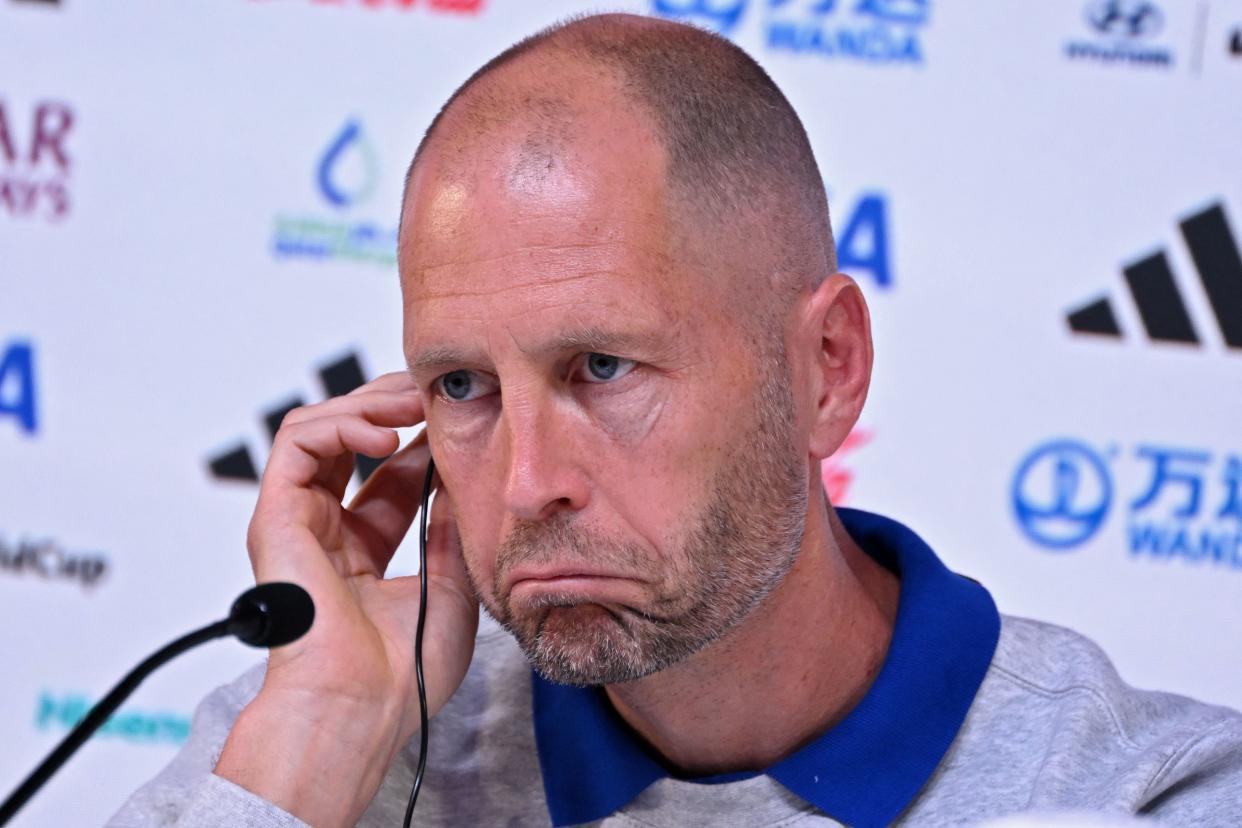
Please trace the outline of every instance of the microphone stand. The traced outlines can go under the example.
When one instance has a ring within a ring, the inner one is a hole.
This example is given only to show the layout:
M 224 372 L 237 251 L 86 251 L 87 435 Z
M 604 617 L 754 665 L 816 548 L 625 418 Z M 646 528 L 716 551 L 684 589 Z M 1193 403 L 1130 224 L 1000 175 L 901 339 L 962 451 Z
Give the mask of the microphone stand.
M 18 811 L 111 715 L 151 672 L 176 656 L 198 645 L 217 638 L 233 635 L 254 646 L 279 646 L 300 637 L 310 626 L 313 618 L 313 605 L 304 590 L 292 584 L 270 583 L 260 585 L 244 593 L 234 604 L 229 617 L 196 630 L 175 640 L 150 656 L 127 674 L 70 732 L 36 769 L 26 778 L 0 806 L 0 826 L 4 826 Z
M 97 704 L 87 714 L 46 758 L 0 806 L 0 826 L 5 825 L 27 801 L 111 715 L 151 672 L 177 655 L 200 644 L 229 634 L 229 621 L 222 620 L 190 633 L 174 641 L 150 656 L 131 671 Z

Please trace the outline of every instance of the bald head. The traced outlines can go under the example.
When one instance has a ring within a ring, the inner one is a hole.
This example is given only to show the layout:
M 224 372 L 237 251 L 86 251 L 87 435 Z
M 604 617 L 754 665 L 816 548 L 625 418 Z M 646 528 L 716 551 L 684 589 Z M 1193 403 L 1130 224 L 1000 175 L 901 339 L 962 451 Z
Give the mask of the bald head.
M 591 130 L 582 129 L 583 119 L 641 121 L 662 155 L 659 172 L 674 203 L 669 211 L 685 233 L 747 276 L 748 285 L 802 293 L 836 270 L 835 256 L 823 183 L 803 127 L 788 101 L 758 64 L 730 41 L 690 26 L 629 15 L 597 15 L 561 23 L 517 43 L 477 71 L 451 97 L 429 127 L 411 165 L 411 178 L 429 155 L 436 155 L 436 175 L 467 179 L 478 160 L 493 156 L 500 141 L 511 146 L 509 175 L 537 180 L 573 162 L 572 146 Z

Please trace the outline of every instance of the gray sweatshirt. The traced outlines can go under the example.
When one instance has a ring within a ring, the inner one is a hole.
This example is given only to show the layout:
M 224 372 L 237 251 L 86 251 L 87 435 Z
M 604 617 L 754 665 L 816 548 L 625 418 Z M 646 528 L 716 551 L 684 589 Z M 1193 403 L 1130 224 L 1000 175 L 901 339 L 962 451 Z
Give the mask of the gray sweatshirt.
M 1242 714 L 1174 695 L 1136 690 L 1123 683 L 1107 658 L 1092 642 L 1066 629 L 1004 615 L 996 652 L 956 739 L 918 795 L 893 824 L 903 826 L 969 826 L 1016 813 L 1064 810 L 1149 815 L 1168 826 L 1242 826 Z M 545 826 L 550 824 L 532 722 L 532 677 L 523 655 L 506 632 L 484 628 L 466 681 L 432 724 L 430 762 L 414 821 L 420 826 Z M 132 796 L 108 827 L 303 826 L 303 822 L 211 772 L 233 720 L 262 684 L 262 664 L 209 695 L 198 708 L 188 744 L 162 773 Z M 697 825 L 834 826 L 842 824 L 763 774 L 738 781 L 710 784 L 666 778 L 654 782 L 630 802 L 593 825 L 630 828 Z M 417 760 L 417 738 L 397 758 L 358 826 L 400 826 Z

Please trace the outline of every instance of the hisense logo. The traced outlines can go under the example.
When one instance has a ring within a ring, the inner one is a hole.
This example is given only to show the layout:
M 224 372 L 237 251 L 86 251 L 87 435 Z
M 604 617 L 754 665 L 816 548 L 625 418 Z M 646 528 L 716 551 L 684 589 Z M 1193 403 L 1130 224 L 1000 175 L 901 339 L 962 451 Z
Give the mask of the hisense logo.
M 118 738 L 129 742 L 181 744 L 188 738 L 191 721 L 187 715 L 165 711 L 146 711 L 124 708 L 107 719 L 97 732 L 97 736 L 105 738 Z M 38 730 L 70 730 L 83 720 L 93 705 L 85 694 L 73 692 L 58 695 L 43 689 L 37 697 L 34 724 Z

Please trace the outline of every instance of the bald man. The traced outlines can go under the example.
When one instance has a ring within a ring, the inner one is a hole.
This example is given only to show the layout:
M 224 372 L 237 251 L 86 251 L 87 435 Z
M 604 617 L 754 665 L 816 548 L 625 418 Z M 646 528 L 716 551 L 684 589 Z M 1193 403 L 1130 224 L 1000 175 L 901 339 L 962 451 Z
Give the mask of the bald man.
M 347 396 L 291 412 L 276 439 L 247 540 L 258 581 L 296 581 L 312 592 L 318 612 L 311 632 L 200 705 L 188 745 L 161 775 L 133 796 L 111 825 L 397 826 L 404 815 L 419 751 L 413 650 L 419 580 L 382 577 L 420 502 L 430 454 L 441 478 L 431 522 L 425 664 L 431 713 L 429 769 L 413 821 L 419 825 L 850 825 L 970 825 L 1031 810 L 1152 814 L 1174 825 L 1242 825 L 1242 715 L 1125 685 L 1096 646 L 1068 630 L 1000 615 L 983 586 L 950 572 L 912 530 L 884 517 L 832 507 L 816 472 L 856 424 L 873 364 L 867 306 L 855 282 L 837 272 L 822 180 L 798 116 L 757 64 L 729 42 L 688 27 L 623 15 L 580 18 L 525 40 L 480 69 L 445 105 L 419 147 L 407 182 L 399 251 L 408 371 L 385 376 Z M 426 421 L 425 434 L 384 463 L 346 509 L 341 503 L 356 453 L 382 457 L 398 448 L 397 428 Z M 480 602 L 490 620 L 477 633 Z

